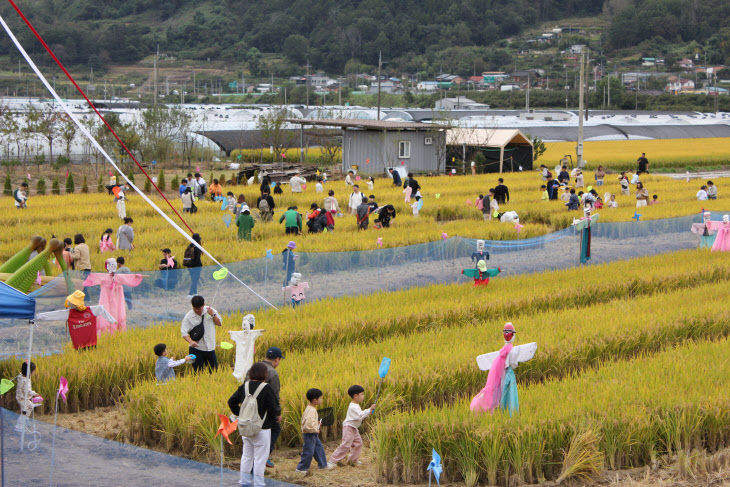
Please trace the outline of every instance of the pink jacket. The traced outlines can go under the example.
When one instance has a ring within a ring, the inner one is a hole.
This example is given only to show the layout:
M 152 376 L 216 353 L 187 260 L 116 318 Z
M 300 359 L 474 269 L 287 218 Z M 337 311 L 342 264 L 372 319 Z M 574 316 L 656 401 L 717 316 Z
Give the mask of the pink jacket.
M 108 252 L 116 250 L 116 248 L 110 236 L 106 234 L 102 237 L 102 238 L 99 243 L 101 253 Z

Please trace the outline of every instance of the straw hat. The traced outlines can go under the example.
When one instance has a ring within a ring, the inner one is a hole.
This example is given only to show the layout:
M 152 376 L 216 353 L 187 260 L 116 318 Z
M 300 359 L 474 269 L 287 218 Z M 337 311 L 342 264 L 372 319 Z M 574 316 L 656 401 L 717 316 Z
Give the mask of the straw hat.
M 73 294 L 68 296 L 65 303 L 65 307 L 71 307 L 72 304 L 75 307 L 84 307 L 84 302 L 85 294 L 81 291 L 76 290 Z

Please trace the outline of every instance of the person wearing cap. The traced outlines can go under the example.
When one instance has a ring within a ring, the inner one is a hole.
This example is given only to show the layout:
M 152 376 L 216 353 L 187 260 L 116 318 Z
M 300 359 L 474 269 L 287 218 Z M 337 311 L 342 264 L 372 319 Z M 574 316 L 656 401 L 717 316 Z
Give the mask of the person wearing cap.
M 291 188 L 291 193 L 302 193 L 302 185 L 306 183 L 306 179 L 300 177 L 299 171 L 297 171 L 294 176 L 290 179 L 289 183 Z
M 182 338 L 189 344 L 189 354 L 196 356 L 193 366 L 193 371 L 198 371 L 207 365 L 209 372 L 219 367 L 215 350 L 216 346 L 216 326 L 220 327 L 222 323 L 221 317 L 216 310 L 209 306 L 205 306 L 205 299 L 201 296 L 194 296 L 191 300 L 192 310 L 189 311 L 182 320 L 181 327 Z M 204 332 L 203 336 L 198 341 L 194 341 L 190 336 L 190 332 L 201 323 L 203 324 Z
M 252 230 L 255 224 L 253 218 L 250 213 L 249 207 L 244 203 L 241 208 L 241 212 L 236 219 L 236 225 L 238 228 L 238 233 L 237 235 L 239 240 L 244 240 L 251 241 Z
M 261 362 L 267 367 L 267 377 L 265 382 L 268 383 L 275 394 L 277 403 L 276 421 L 271 428 L 270 453 L 274 451 L 276 443 L 281 432 L 281 419 L 280 384 L 280 378 L 276 369 L 284 358 L 284 354 L 280 348 L 274 346 L 267 350 L 265 359 Z M 270 458 L 266 462 L 267 467 L 272 468 L 274 465 Z
M 284 282 L 283 287 L 287 286 L 291 279 L 292 274 L 296 272 L 296 268 L 295 255 L 293 251 L 296 247 L 296 243 L 294 241 L 290 241 L 285 249 L 282 251 L 283 265 L 282 269 L 286 272 L 286 274 Z
M 109 323 L 116 324 L 115 318 L 101 305 L 86 307 L 84 303 L 85 296 L 82 291 L 76 291 L 68 296 L 65 302 L 65 309 L 37 314 L 34 321 L 66 321 L 68 327 L 69 333 L 74 349 L 80 349 L 97 346 L 97 317 L 100 316 L 106 319 Z
M 174 256 L 171 255 L 171 250 L 165 247 L 162 251 L 163 256 L 158 266 L 160 273 L 160 277 L 155 280 L 155 286 L 167 290 L 171 290 L 176 287 L 178 279 L 178 273 L 179 265 Z

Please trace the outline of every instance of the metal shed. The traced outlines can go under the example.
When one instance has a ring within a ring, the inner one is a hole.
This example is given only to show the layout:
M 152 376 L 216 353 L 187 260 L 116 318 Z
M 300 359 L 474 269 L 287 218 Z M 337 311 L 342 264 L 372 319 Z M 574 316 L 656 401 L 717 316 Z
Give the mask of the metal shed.
M 518 166 L 525 170 L 531 170 L 533 163 L 533 143 L 520 130 L 514 129 L 451 128 L 446 132 L 446 143 L 451 153 L 463 154 L 463 160 L 466 160 L 466 147 L 481 149 L 487 160 L 487 172 L 504 172 L 505 166 L 505 151 L 510 152 L 508 169 L 513 172 Z M 499 156 L 495 156 L 498 150 Z
M 328 120 L 310 120 L 288 119 L 288 123 L 299 124 L 303 133 L 305 125 L 315 125 L 341 128 L 342 134 L 342 168 L 344 173 L 353 170 L 366 174 L 374 174 L 386 172 L 391 167 L 402 167 L 406 172 L 423 173 L 443 171 L 445 158 L 444 132 L 449 126 L 436 125 L 412 122 L 396 122 L 354 119 Z

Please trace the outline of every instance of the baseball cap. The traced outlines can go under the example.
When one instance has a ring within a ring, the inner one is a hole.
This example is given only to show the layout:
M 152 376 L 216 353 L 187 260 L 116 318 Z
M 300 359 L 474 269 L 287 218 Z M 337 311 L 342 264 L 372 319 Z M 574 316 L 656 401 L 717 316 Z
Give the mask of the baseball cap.
M 279 358 L 285 358 L 280 348 L 276 347 L 271 347 L 267 350 L 266 354 L 266 358 L 274 359 Z

